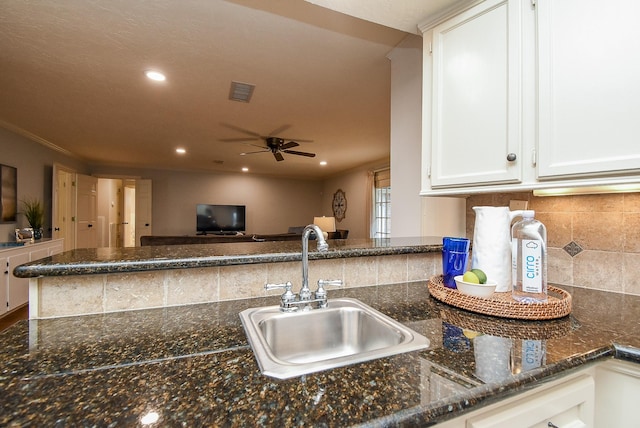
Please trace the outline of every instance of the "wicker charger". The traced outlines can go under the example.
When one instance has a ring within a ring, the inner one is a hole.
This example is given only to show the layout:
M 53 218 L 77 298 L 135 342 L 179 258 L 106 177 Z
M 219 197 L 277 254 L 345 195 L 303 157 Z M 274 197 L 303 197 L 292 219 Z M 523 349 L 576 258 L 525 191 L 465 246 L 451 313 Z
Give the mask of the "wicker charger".
M 435 299 L 455 307 L 478 313 L 505 318 L 532 320 L 545 320 L 561 318 L 570 314 L 571 310 L 571 296 L 567 291 L 548 285 L 548 301 L 543 303 L 522 303 L 513 299 L 510 292 L 495 293 L 487 299 L 464 294 L 455 289 L 444 287 L 442 275 L 437 275 L 428 280 L 428 288 L 430 293 Z

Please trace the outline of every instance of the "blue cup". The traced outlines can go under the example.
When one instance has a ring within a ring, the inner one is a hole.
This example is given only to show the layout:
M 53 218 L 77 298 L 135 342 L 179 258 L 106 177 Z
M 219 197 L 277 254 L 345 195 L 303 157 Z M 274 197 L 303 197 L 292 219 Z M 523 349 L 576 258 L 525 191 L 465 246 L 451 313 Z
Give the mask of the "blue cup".
M 469 249 L 470 240 L 466 238 L 460 238 L 444 237 L 443 242 L 442 258 L 443 266 L 443 278 L 445 286 L 451 288 L 457 288 L 454 278 L 455 276 L 464 274 L 468 267 Z
M 470 245 L 470 240 L 466 238 L 450 237 L 443 237 L 443 250 L 446 250 L 458 252 L 468 252 Z

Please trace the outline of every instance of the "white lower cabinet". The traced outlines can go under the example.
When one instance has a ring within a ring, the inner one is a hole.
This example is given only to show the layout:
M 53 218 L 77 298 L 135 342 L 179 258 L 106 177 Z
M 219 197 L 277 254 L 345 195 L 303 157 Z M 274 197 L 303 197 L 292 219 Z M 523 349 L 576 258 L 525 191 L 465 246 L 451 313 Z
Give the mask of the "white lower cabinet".
M 10 312 L 20 307 L 28 302 L 29 288 L 29 282 L 28 278 L 16 278 L 12 273 L 14 268 L 30 261 L 30 251 L 25 251 L 25 252 L 9 256 L 6 263 L 8 279 L 7 282 L 7 297 L 6 312 Z
M 574 428 L 640 428 L 640 422 L 636 408 L 640 391 L 640 364 L 616 359 L 611 359 L 594 365 L 575 373 L 553 381 L 529 391 L 482 408 L 448 421 L 436 425 L 440 428 Z
M 552 427 L 567 428 L 594 427 L 595 382 L 592 368 L 546 384 L 535 389 L 437 425 L 443 428 L 533 428 Z
M 596 383 L 595 408 L 595 427 L 635 428 L 640 427 L 640 419 L 637 408 L 640 391 L 640 364 L 618 360 L 611 360 L 597 366 L 595 374 Z
M 63 248 L 63 239 L 57 239 L 48 241 L 29 244 L 0 251 L 0 264 L 2 277 L 0 280 L 0 317 L 28 303 L 29 291 L 29 282 L 28 278 L 18 278 L 13 275 L 13 270 L 17 266 L 62 252 Z

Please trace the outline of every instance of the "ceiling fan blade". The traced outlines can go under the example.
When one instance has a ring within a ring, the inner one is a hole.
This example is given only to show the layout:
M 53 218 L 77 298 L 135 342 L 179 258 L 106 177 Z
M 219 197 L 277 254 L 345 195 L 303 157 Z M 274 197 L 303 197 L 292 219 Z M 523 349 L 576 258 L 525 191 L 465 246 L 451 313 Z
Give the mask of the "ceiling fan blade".
M 291 138 L 287 138 L 287 140 L 290 140 L 294 142 L 303 143 L 310 143 L 314 141 L 314 140 L 303 139 Z
M 281 148 L 282 150 L 291 148 L 299 146 L 300 145 L 296 142 L 292 141 L 285 143 L 280 146 L 280 150 Z
M 314 153 L 303 152 L 291 150 L 284 150 L 284 152 L 290 154 L 303 156 L 310 157 L 314 157 L 317 155 Z
M 242 156 L 251 154 L 262 153 L 269 152 L 272 150 L 266 149 L 265 150 L 255 151 L 247 152 L 243 152 L 239 154 Z
M 284 158 L 281 153 L 276 151 L 276 152 L 273 153 L 274 156 L 277 161 L 283 161 L 284 159 Z
M 255 132 L 238 127 L 237 126 L 225 123 L 221 123 L 221 126 L 227 127 L 227 128 L 253 136 L 259 138 L 263 138 L 261 135 Z
M 259 140 L 259 138 L 241 137 L 239 138 L 230 138 L 220 139 L 217 141 L 226 142 L 242 142 Z
M 291 125 L 282 125 L 282 126 L 274 130 L 270 133 L 267 135 L 271 136 L 274 136 L 279 134 L 283 132 L 291 127 Z

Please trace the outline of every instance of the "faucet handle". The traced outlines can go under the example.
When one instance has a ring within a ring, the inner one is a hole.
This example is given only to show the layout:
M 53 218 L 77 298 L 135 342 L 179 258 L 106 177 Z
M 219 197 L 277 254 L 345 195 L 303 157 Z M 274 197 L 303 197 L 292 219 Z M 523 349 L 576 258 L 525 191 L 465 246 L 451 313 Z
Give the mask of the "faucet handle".
M 265 290 L 271 290 L 281 288 L 285 290 L 281 297 L 282 303 L 287 303 L 295 300 L 295 295 L 292 291 L 292 283 L 288 281 L 289 282 L 283 283 L 268 283 L 264 285 Z
M 318 287 L 315 293 L 315 297 L 318 298 L 325 298 L 326 296 L 326 290 L 323 288 L 326 286 L 341 286 L 343 285 L 343 281 L 338 279 L 334 280 L 328 280 L 320 279 L 317 283 Z

